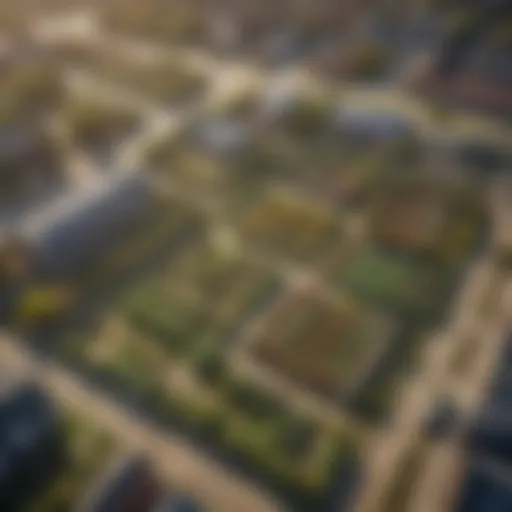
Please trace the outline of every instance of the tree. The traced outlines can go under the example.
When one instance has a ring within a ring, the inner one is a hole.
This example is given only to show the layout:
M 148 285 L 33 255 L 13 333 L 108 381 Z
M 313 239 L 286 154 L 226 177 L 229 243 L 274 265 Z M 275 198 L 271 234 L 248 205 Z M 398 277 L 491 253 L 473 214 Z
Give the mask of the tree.
M 226 374 L 226 361 L 222 354 L 218 351 L 209 349 L 201 354 L 196 362 L 196 370 L 201 380 L 205 383 L 212 385 L 218 385 L 224 378 Z
M 382 73 L 383 73 L 390 62 L 390 55 L 385 49 L 377 45 L 369 44 L 355 48 L 350 60 L 351 62 L 349 73 L 350 74 L 357 78 L 366 79 L 370 79 L 378 77 Z
M 18 319 L 21 324 L 28 327 L 44 324 L 55 320 L 68 311 L 72 304 L 72 291 L 64 287 L 52 286 L 34 286 L 26 291 L 21 298 L 18 308 Z
M 313 135 L 326 128 L 329 114 L 329 109 L 328 102 L 318 99 L 305 99 L 297 104 L 288 114 L 285 119 L 286 126 L 292 131 L 297 134 L 307 136 Z
M 124 110 L 87 101 L 70 101 L 64 108 L 63 113 L 64 123 L 70 126 L 71 130 L 79 141 L 86 144 L 93 143 L 91 144 L 100 143 L 128 130 L 136 123 L 136 116 L 130 112 Z
M 251 382 L 234 380 L 230 384 L 228 393 L 230 402 L 241 411 L 255 419 L 262 420 L 271 420 L 278 417 L 282 413 L 284 406 L 278 398 L 266 391 L 261 389 Z
M 279 423 L 279 437 L 278 435 L 279 449 L 292 458 L 301 458 L 306 456 L 312 448 L 316 435 L 316 430 L 313 423 L 304 419 L 299 418 L 291 414 L 286 414 Z
M 498 264 L 502 269 L 507 270 L 512 270 L 512 244 L 504 244 L 498 249 L 497 254 L 497 258 Z

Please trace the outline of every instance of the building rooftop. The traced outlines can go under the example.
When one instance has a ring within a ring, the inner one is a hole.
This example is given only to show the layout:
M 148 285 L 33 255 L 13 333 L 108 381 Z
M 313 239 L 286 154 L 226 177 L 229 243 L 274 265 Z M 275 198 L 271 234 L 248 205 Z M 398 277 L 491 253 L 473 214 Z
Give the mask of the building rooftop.
M 347 108 L 341 108 L 337 115 L 336 123 L 343 129 L 374 137 L 385 138 L 392 138 L 401 137 L 411 134 L 413 129 L 409 121 L 404 117 L 385 111 L 369 111 L 361 109 Z
M 145 456 L 137 453 L 122 457 L 116 460 L 106 473 L 100 476 L 78 508 L 78 512 L 149 512 L 160 497 L 160 489 L 155 477 L 151 463 Z
M 63 273 L 72 272 L 82 264 L 100 255 L 109 248 L 126 229 L 141 219 L 150 207 L 152 196 L 149 184 L 142 178 L 133 174 L 122 174 L 100 179 L 85 186 L 77 187 L 69 190 L 56 200 L 28 213 L 17 234 L 34 252 L 37 268 L 41 271 Z
M 455 508 L 455 512 L 476 512 L 507 511 L 512 510 L 512 473 L 509 467 L 507 467 L 495 461 L 487 459 L 473 461 L 466 476 L 460 499 Z

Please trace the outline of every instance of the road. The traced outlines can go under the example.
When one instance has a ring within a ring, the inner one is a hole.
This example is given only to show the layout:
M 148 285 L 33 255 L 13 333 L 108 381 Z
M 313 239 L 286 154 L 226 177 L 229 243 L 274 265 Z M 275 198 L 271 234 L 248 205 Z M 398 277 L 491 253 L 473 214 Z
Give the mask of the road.
M 450 122 L 439 123 L 432 114 L 432 108 L 423 101 L 397 87 L 380 87 L 340 84 L 335 89 L 340 98 L 340 104 L 367 110 L 376 110 L 391 111 L 410 119 L 423 138 L 444 137 L 449 140 L 472 140 L 487 141 L 500 144 L 505 148 L 509 148 L 512 132 L 510 128 L 490 118 L 461 111 L 452 111 Z M 100 46 L 117 47 L 119 52 L 129 54 L 133 53 L 137 47 L 147 55 L 157 56 L 164 60 L 175 60 L 182 57 L 184 63 L 195 66 L 197 70 L 218 79 L 222 77 L 249 76 L 260 81 L 264 89 L 287 77 L 291 77 L 298 86 L 305 86 L 315 91 L 332 90 L 332 86 L 325 83 L 322 79 L 312 76 L 300 63 L 285 70 L 266 70 L 258 66 L 237 61 L 218 59 L 208 53 L 195 50 L 163 48 L 156 44 L 129 41 L 125 39 L 114 38 L 102 33 L 94 42 Z
M 271 512 L 281 510 L 273 500 L 262 491 L 185 441 L 147 422 L 143 418 L 132 413 L 117 402 L 108 398 L 102 393 L 94 389 L 63 367 L 51 361 L 40 362 L 17 342 L 6 334 L 0 333 L 0 360 L 7 369 L 34 377 L 46 387 L 59 403 L 82 414 L 92 422 L 100 424 L 128 446 L 145 451 L 150 455 L 176 488 L 195 495 L 206 504 L 212 507 L 212 512 Z
M 499 350 L 512 317 L 512 281 L 510 277 L 501 283 L 504 287 L 498 309 L 491 319 L 483 319 L 480 310 L 482 299 L 493 284 L 496 270 L 492 250 L 498 242 L 499 231 L 492 233 L 490 248 L 469 270 L 467 280 L 450 317 L 450 323 L 433 339 L 427 341 L 423 370 L 414 375 L 412 383 L 407 383 L 397 407 L 395 422 L 388 433 L 377 437 L 375 446 L 369 448 L 368 467 L 370 471 L 357 512 L 375 512 L 392 479 L 393 473 L 389 468 L 396 467 L 420 431 L 422 422 L 434 404 L 439 393 L 450 391 L 455 387 L 450 362 L 467 340 L 468 335 L 479 334 L 480 340 L 476 364 L 468 378 L 459 388 L 459 400 L 469 415 L 482 401 L 493 371 L 493 366 L 499 356 Z M 500 225 L 510 220 L 510 196 L 502 193 L 498 182 L 491 197 L 494 226 Z M 435 478 L 439 473 L 429 468 L 429 461 L 426 470 L 430 475 L 425 482 L 422 496 L 427 496 L 431 483 L 430 478 Z M 438 468 L 445 455 L 433 452 L 431 463 Z
M 418 481 L 410 509 L 419 512 L 444 511 L 449 512 L 450 508 L 446 504 L 451 496 L 460 474 L 464 469 L 465 454 L 462 442 L 464 432 L 485 400 L 486 393 L 492 381 L 495 369 L 500 357 L 506 334 L 511 327 L 512 311 L 512 279 L 510 275 L 504 283 L 500 299 L 501 305 L 492 317 L 484 322 L 478 317 L 474 318 L 474 331 L 479 337 L 471 369 L 461 382 L 456 381 L 446 386 L 445 391 L 451 394 L 459 409 L 461 426 L 450 438 L 433 447 L 427 457 L 424 469 Z
M 449 324 L 425 342 L 425 351 L 421 359 L 422 365 L 408 382 L 403 382 L 403 390 L 398 398 L 394 417 L 389 428 L 375 437 L 375 443 L 369 443 L 366 459 L 367 476 L 364 490 L 356 507 L 357 512 L 374 512 L 378 510 L 392 481 L 394 474 L 393 468 L 397 468 L 421 431 L 423 422 L 432 408 L 437 396 L 445 390 L 450 371 L 449 362 L 461 344 L 472 319 L 476 314 L 478 299 L 485 292 L 488 281 L 487 277 L 493 262 L 485 257 L 476 262 L 468 274 L 468 279 L 457 301 Z
M 66 85 L 72 92 L 80 94 L 87 94 L 94 97 L 98 101 L 109 103 L 137 112 L 143 120 L 143 125 L 140 131 L 123 144 L 117 156 L 119 169 L 131 169 L 141 165 L 145 150 L 153 143 L 164 138 L 179 133 L 189 124 L 211 109 L 217 108 L 244 90 L 252 80 L 252 76 L 237 69 L 213 79 L 211 86 L 199 101 L 185 109 L 179 111 L 155 101 L 149 100 L 145 97 L 132 91 L 128 88 L 91 74 L 86 71 L 73 69 L 66 72 L 64 76 Z
M 447 382 L 446 391 L 451 394 L 459 409 L 462 421 L 460 426 L 447 441 L 434 448 L 428 457 L 417 487 L 411 509 L 420 512 L 429 512 L 436 510 L 447 512 L 451 510 L 447 504 L 453 497 L 454 489 L 464 468 L 465 453 L 463 447 L 464 434 L 468 426 L 483 405 L 501 355 L 507 332 L 512 328 L 512 275 L 506 274 L 495 279 L 489 278 L 494 286 L 498 286 L 497 295 L 497 306 L 487 318 L 483 314 L 473 316 L 470 321 L 472 325 L 468 326 L 468 330 L 477 341 L 468 370 L 461 376 L 453 376 Z M 502 226 L 510 222 L 512 211 L 510 205 L 510 191 L 497 182 L 491 197 L 495 219 L 494 224 L 495 228 L 494 237 L 495 244 L 499 244 Z

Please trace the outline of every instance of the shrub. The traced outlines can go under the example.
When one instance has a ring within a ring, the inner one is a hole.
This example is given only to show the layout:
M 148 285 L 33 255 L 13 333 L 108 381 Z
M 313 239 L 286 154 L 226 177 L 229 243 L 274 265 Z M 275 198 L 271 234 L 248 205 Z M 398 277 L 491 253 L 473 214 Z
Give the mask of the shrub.
M 212 385 L 217 385 L 225 378 L 226 372 L 226 362 L 224 356 L 217 351 L 209 350 L 199 355 L 199 356 L 196 362 L 196 370 L 201 380 L 205 383 Z
M 314 424 L 310 422 L 291 415 L 285 415 L 279 422 L 278 448 L 287 456 L 293 458 L 302 458 L 308 455 L 314 443 L 316 435 L 316 430 Z
M 229 384 L 228 395 L 228 399 L 233 406 L 242 412 L 256 419 L 265 420 L 277 417 L 283 410 L 283 406 L 280 401 L 276 398 L 259 389 L 253 384 L 246 382 L 241 382 L 233 379 Z

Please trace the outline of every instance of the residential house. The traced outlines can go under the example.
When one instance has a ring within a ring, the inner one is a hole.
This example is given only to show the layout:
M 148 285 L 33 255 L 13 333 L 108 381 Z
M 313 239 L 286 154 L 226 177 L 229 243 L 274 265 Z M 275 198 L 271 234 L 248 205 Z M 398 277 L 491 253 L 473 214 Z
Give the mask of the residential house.
M 334 121 L 337 129 L 344 135 L 352 140 L 362 142 L 380 142 L 387 143 L 415 139 L 415 131 L 411 122 L 402 116 L 383 111 L 381 112 L 343 107 L 336 112 Z

